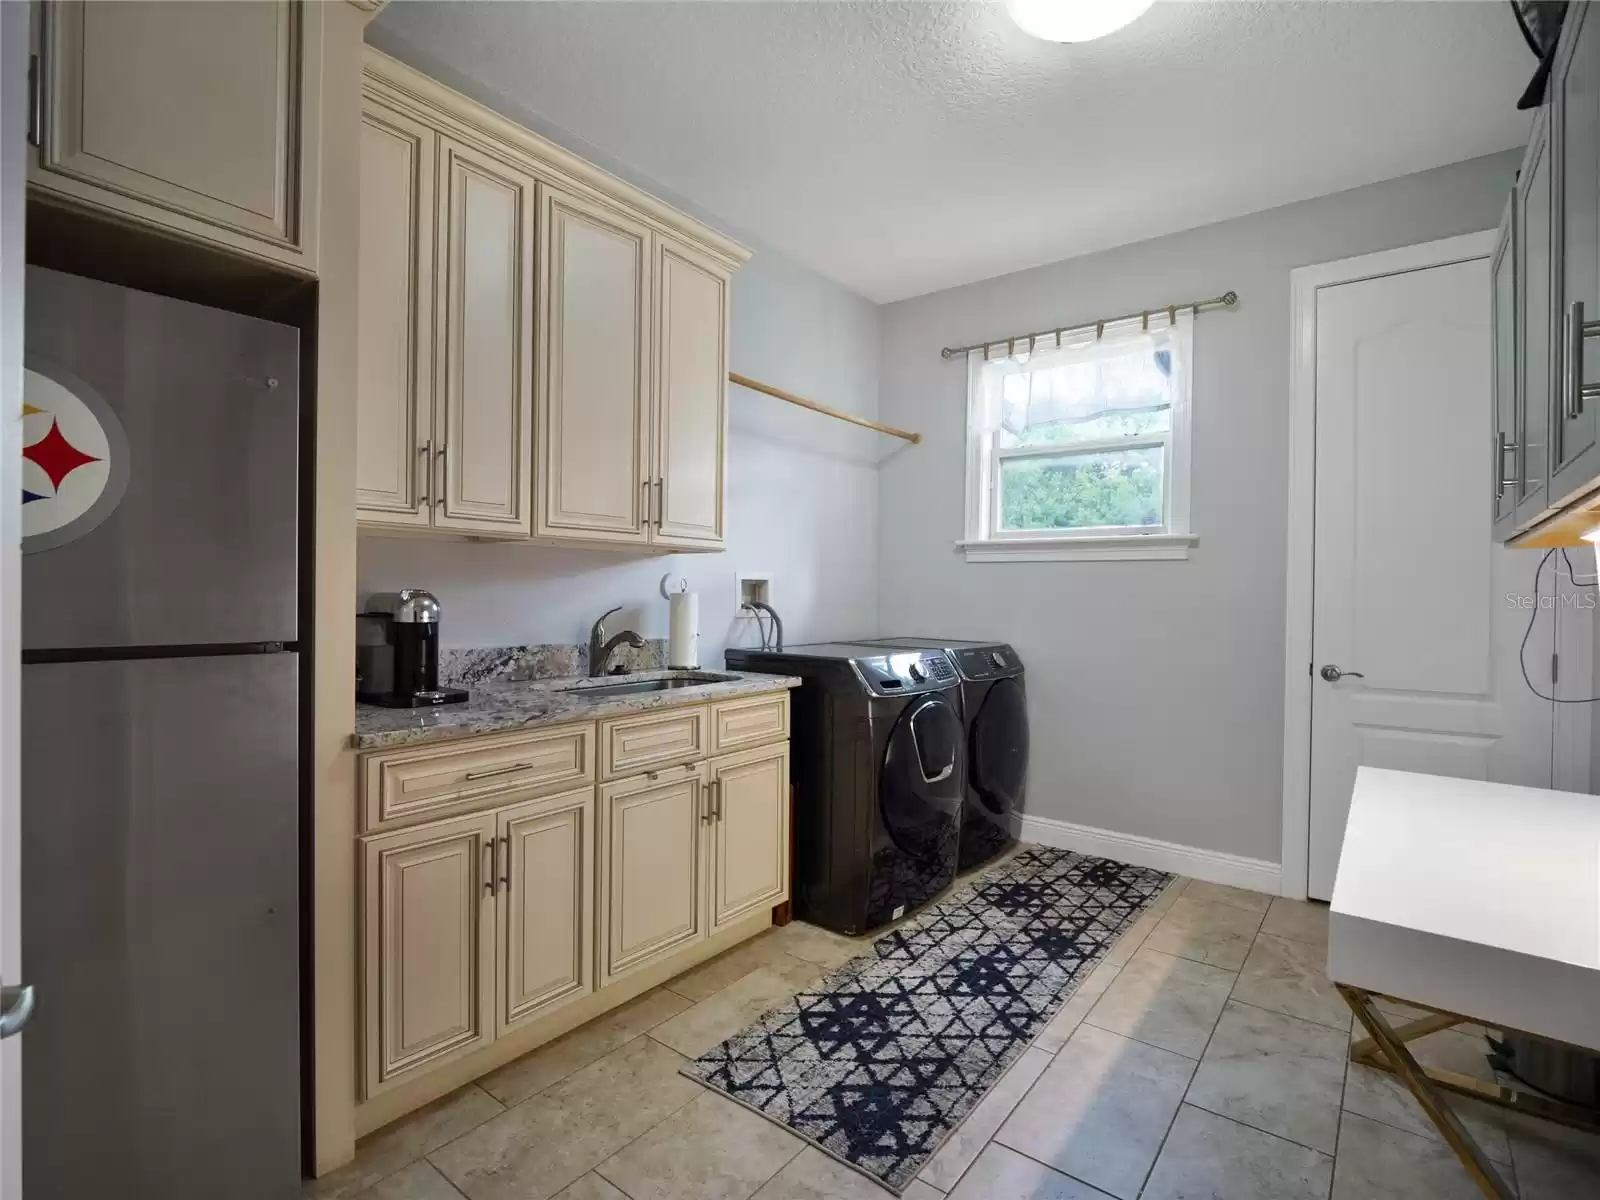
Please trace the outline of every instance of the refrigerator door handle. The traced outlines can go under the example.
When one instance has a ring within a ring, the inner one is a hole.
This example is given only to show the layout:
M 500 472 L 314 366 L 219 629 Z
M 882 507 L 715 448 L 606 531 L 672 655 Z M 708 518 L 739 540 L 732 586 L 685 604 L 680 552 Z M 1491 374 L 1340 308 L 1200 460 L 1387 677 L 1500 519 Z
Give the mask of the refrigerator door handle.
M 30 1020 L 35 1004 L 35 992 L 32 985 L 0 987 L 0 1039 L 11 1037 L 21 1032 Z

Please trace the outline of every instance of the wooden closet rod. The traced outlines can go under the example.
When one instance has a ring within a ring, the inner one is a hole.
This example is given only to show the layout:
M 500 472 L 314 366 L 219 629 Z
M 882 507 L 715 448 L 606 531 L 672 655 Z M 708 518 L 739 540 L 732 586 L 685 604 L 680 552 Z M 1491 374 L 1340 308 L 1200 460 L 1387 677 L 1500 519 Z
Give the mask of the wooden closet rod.
M 730 381 L 741 386 L 830 417 L 881 433 L 903 439 L 917 445 L 921 440 L 920 434 L 852 415 L 832 408 L 736 373 L 730 372 L 728 376 Z

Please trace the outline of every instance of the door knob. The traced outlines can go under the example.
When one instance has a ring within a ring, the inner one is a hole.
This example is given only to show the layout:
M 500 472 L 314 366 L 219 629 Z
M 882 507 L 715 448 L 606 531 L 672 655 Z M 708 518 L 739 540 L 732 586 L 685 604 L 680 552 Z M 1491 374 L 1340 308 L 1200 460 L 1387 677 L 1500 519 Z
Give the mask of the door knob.
M 22 1031 L 32 1015 L 35 999 L 34 988 L 30 985 L 0 987 L 0 1038 L 8 1038 Z
M 1364 678 L 1364 674 L 1360 672 L 1343 670 L 1335 664 L 1326 664 L 1320 669 L 1319 674 L 1326 681 L 1332 683 L 1338 682 L 1342 677 L 1349 677 Z

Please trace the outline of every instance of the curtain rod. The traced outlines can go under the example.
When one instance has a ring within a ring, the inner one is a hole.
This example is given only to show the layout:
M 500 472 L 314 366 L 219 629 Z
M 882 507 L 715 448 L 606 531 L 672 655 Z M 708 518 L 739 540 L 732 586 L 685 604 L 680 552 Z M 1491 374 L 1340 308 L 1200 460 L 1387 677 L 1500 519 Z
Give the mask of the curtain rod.
M 917 444 L 921 441 L 920 433 L 908 431 L 843 412 L 730 371 L 727 378 L 732 382 L 741 386 L 830 417 Z
M 1196 315 L 1202 311 L 1218 308 L 1230 309 L 1238 303 L 1237 293 L 1231 290 L 1217 297 L 1138 311 L 1100 319 L 1082 324 L 999 338 L 967 346 L 942 348 L 941 355 L 947 360 L 970 352 L 1004 344 L 1008 346 L 1008 353 L 1014 353 L 1017 342 L 1026 342 L 1031 351 L 1034 342 L 1040 338 L 1055 337 L 1058 341 L 1062 335 L 1096 330 L 1098 334 L 1107 325 L 1141 318 L 1148 325 L 1149 317 L 1165 314 L 1174 322 L 1179 311 L 1186 310 Z

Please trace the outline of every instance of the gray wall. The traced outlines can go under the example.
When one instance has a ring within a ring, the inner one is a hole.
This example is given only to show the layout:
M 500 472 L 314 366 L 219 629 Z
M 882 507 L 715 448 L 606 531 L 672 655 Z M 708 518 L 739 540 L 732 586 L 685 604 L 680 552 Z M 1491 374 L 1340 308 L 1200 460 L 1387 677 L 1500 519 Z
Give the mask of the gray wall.
M 924 433 L 924 443 L 886 459 L 879 477 L 881 563 L 879 625 L 887 631 L 1005 639 L 1016 645 L 1027 664 L 1033 735 L 1029 811 L 1042 816 L 1276 862 L 1281 856 L 1282 724 L 1289 352 L 1289 269 L 1497 226 L 1521 153 L 1512 151 L 890 305 L 883 309 L 880 418 Z M 963 527 L 965 365 L 940 359 L 939 348 L 1227 291 L 1241 296 L 1237 311 L 1202 315 L 1196 324 L 1193 404 L 1192 527 L 1200 540 L 1187 561 L 967 564 L 954 547 Z
M 450 647 L 581 641 L 598 613 L 617 604 L 627 605 L 611 628 L 631 627 L 648 636 L 667 636 L 666 603 L 656 589 L 668 571 L 701 594 L 701 662 L 719 666 L 725 644 L 755 644 L 752 620 L 735 615 L 736 576 L 741 572 L 773 575 L 772 594 L 792 641 L 861 634 L 877 624 L 877 456 L 884 452 L 880 437 L 731 385 L 726 553 L 660 557 L 616 552 L 362 536 L 358 560 L 359 593 L 416 585 L 435 590 L 444 605 L 443 642 Z M 853 413 L 874 416 L 878 399 L 879 309 L 861 297 L 759 245 L 725 223 L 397 38 L 386 36 L 380 24 L 369 27 L 368 40 L 401 59 L 751 245 L 757 252 L 732 283 L 731 369 Z

